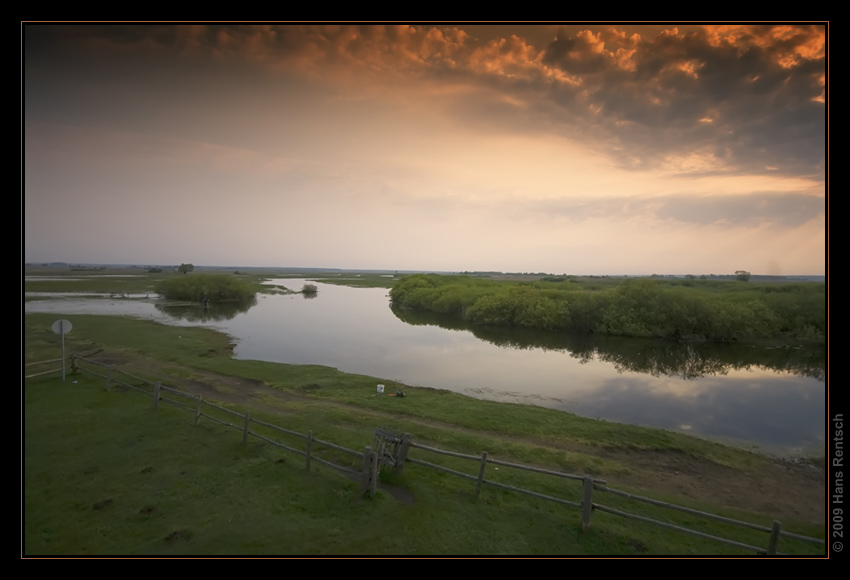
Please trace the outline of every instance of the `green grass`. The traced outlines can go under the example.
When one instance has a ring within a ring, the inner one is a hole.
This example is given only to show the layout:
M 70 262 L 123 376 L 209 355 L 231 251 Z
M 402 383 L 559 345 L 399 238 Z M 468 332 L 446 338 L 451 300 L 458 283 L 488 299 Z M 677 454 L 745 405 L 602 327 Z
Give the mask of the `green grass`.
M 400 276 L 388 277 L 384 275 L 368 273 L 363 273 L 359 275 L 353 275 L 346 273 L 347 274 L 336 276 L 329 276 L 325 275 L 311 276 L 310 279 L 325 283 L 345 286 L 367 288 L 391 288 L 398 280 Z
M 242 447 L 240 432 L 206 420 L 194 428 L 190 412 L 165 405 L 154 411 L 149 397 L 132 391 L 104 392 L 103 381 L 80 373 L 64 384 L 55 376 L 26 380 L 23 393 L 23 554 L 28 555 L 306 555 L 421 555 L 748 554 L 742 550 L 598 512 L 589 531 L 581 533 L 579 510 L 487 487 L 477 501 L 470 481 L 411 464 L 403 475 L 385 478 L 415 496 L 413 505 L 401 504 L 382 490 L 375 499 L 361 499 L 357 483 L 322 465 L 306 473 L 303 458 L 253 439 Z M 579 474 L 586 473 L 608 478 L 611 486 L 632 467 L 592 449 L 644 449 L 686 454 L 746 472 L 759 470 L 765 457 L 675 433 L 598 421 L 548 409 L 482 401 L 446 391 L 415 388 L 374 377 L 347 374 L 328 367 L 233 360 L 229 338 L 210 329 L 173 327 L 127 318 L 99 316 L 74 316 L 74 331 L 65 337 L 67 352 L 102 352 L 125 361 L 121 368 L 150 380 L 179 381 L 208 373 L 257 380 L 298 397 L 285 401 L 265 396 L 251 416 L 357 450 L 372 443 L 372 430 L 380 425 L 416 434 L 416 442 L 474 455 L 486 449 L 491 457 Z M 763 546 L 767 534 L 744 530 L 600 494 L 596 502 Z M 26 314 L 24 321 L 24 361 L 29 362 L 59 357 L 57 338 L 50 329 L 55 314 Z M 560 497 L 577 500 L 581 483 L 490 466 L 486 477 Z M 772 518 L 647 491 L 625 490 L 767 526 Z M 475 475 L 476 463 L 415 450 L 410 455 Z M 823 555 L 823 548 L 782 540 L 780 550 L 801 555 Z M 815 524 L 784 521 L 784 529 L 823 538 L 823 528 Z M 372 397 L 376 383 L 405 390 L 407 398 Z M 357 461 L 338 452 L 318 450 L 323 457 L 357 466 Z M 299 448 L 298 440 L 282 442 Z
M 24 555 L 442 555 L 496 555 L 747 554 L 742 550 L 597 512 L 590 531 L 581 533 L 579 510 L 486 487 L 479 500 L 473 498 L 471 482 L 411 464 L 393 483 L 407 487 L 416 499 L 412 505 L 401 504 L 381 490 L 372 500 L 360 497 L 358 484 L 329 468 L 318 466 L 306 473 L 302 458 L 253 439 L 243 447 L 240 432 L 203 419 L 198 427 L 193 426 L 191 413 L 165 405 L 153 410 L 150 399 L 136 392 L 104 391 L 102 381 L 80 374 L 63 383 L 57 377 L 27 380 L 24 395 Z M 503 468 L 491 478 L 576 500 L 580 485 Z M 303 409 L 325 438 L 341 443 L 363 438 L 363 428 L 355 422 L 327 426 L 309 410 Z M 711 533 L 730 533 L 728 526 L 699 522 L 687 515 L 672 518 Z M 739 540 L 764 546 L 767 534 L 735 530 Z M 659 518 L 657 507 L 637 505 L 628 511 Z M 782 547 L 797 553 L 819 553 L 785 543 Z M 618 506 L 624 501 L 605 497 L 606 505 Z M 474 472 L 468 461 L 460 469 Z
M 305 278 L 331 284 L 360 287 L 391 288 L 399 277 L 387 277 L 379 274 L 348 272 L 341 274 L 314 271 L 294 272 L 290 270 L 278 271 L 271 269 L 267 271 L 234 271 L 219 269 L 197 269 L 189 274 L 182 274 L 173 269 L 166 269 L 158 273 L 150 273 L 144 268 L 122 268 L 94 269 L 81 271 L 60 267 L 30 267 L 25 267 L 25 276 L 46 277 L 42 280 L 37 278 L 24 281 L 24 292 L 70 292 L 100 294 L 104 293 L 127 294 L 149 293 L 154 295 L 159 284 L 186 279 L 194 275 L 208 275 L 212 274 L 232 276 L 236 279 L 249 285 L 254 292 L 263 293 L 287 293 L 300 290 L 294 287 L 284 290 L 279 286 L 264 284 L 268 279 Z
M 227 336 L 211 329 L 176 327 L 135 319 L 93 315 L 74 316 L 74 331 L 65 337 L 68 353 L 108 348 L 120 353 L 142 357 L 141 361 L 131 362 L 129 368 L 144 372 L 146 358 L 168 363 L 168 373 L 176 377 L 187 375 L 178 369 L 186 366 L 231 376 L 259 381 L 282 390 L 312 397 L 318 402 L 325 401 L 350 405 L 384 414 L 388 413 L 401 420 L 425 419 L 458 429 L 464 429 L 566 445 L 580 444 L 603 448 L 672 451 L 703 457 L 719 464 L 748 469 L 757 468 L 764 457 L 713 442 L 673 432 L 603 421 L 530 405 L 506 404 L 476 399 L 445 390 L 410 387 L 398 382 L 369 376 L 345 373 L 330 367 L 314 365 L 291 365 L 231 358 L 232 344 Z M 25 320 L 26 349 L 24 362 L 57 357 L 56 337 L 50 329 L 55 314 L 27 314 Z M 387 393 L 402 389 L 408 395 L 403 400 L 390 397 L 372 397 L 377 383 L 386 384 Z

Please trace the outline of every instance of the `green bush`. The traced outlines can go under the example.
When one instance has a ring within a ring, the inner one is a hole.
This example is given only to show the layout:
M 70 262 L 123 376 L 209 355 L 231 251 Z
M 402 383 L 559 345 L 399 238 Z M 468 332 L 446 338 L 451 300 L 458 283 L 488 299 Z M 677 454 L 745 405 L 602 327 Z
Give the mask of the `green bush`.
M 242 280 L 226 274 L 199 274 L 200 275 L 174 277 L 160 282 L 155 288 L 156 292 L 167 299 L 193 301 L 201 301 L 205 298 L 212 302 L 221 301 L 246 301 L 254 298 L 255 293 L 251 286 Z
M 825 311 L 825 285 L 812 283 L 755 285 L 693 279 L 669 281 L 658 276 L 654 279 L 627 279 L 602 286 L 553 277 L 534 283 L 490 280 L 467 276 L 445 276 L 430 274 L 403 276 L 389 292 L 394 307 L 452 315 L 471 323 L 640 337 L 693 338 L 724 342 L 754 339 L 790 339 L 823 340 L 826 328 Z

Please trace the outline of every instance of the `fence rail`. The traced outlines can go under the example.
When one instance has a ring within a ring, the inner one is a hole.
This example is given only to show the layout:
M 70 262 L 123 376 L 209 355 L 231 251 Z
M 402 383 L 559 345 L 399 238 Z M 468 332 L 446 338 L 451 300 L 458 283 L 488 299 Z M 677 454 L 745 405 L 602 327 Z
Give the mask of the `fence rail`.
M 769 527 L 722 516 L 653 499 L 610 488 L 600 485 L 595 485 L 594 489 L 629 499 L 671 509 L 692 515 L 696 515 L 701 517 L 769 533 L 774 533 L 775 526 Z M 780 530 L 777 532 L 780 536 L 820 545 L 825 545 L 825 540 L 809 537 Z M 595 506 L 603 511 L 605 506 Z
M 773 521 L 772 526 L 759 525 L 649 498 L 608 487 L 605 480 L 597 479 L 584 475 L 571 474 L 489 458 L 484 451 L 480 456 L 449 451 L 411 442 L 409 448 L 464 460 L 475 461 L 479 467 L 477 476 L 416 458 L 406 457 L 405 462 L 430 468 L 476 482 L 475 497 L 479 497 L 482 487 L 486 485 L 499 489 L 529 495 L 543 500 L 582 509 L 582 529 L 590 528 L 592 512 L 596 510 L 658 526 L 762 554 L 772 555 L 779 554 L 777 547 L 780 536 L 824 546 L 825 540 L 782 531 L 780 521 Z M 632 513 L 593 501 L 593 490 L 614 496 L 728 524 L 767 533 L 767 546 L 757 546 L 703 532 L 672 523 Z M 487 464 L 496 465 L 568 479 L 583 481 L 582 500 L 576 501 L 494 481 L 484 478 Z
M 693 515 L 704 517 L 718 521 L 739 525 L 761 531 L 770 532 L 771 528 L 709 513 L 645 497 L 614 489 L 599 485 L 595 485 L 593 489 L 614 495 L 637 501 L 646 503 L 679 511 Z
M 269 423 L 264 422 L 260 420 L 254 419 L 253 421 L 260 425 L 274 429 L 289 435 L 306 439 L 306 435 L 300 433 L 295 431 L 289 430 L 279 426 Z
M 479 460 L 480 456 L 465 454 L 443 450 L 411 442 L 410 447 L 415 448 L 426 450 L 435 453 L 454 457 L 466 459 Z
M 160 401 L 167 403 L 172 406 L 194 412 L 196 425 L 204 418 L 219 424 L 239 430 L 243 433 L 243 444 L 247 442 L 247 438 L 251 436 L 274 446 L 304 457 L 308 471 L 313 461 L 345 473 L 363 476 L 362 485 L 364 492 L 375 493 L 377 486 L 377 469 L 373 468 L 373 463 L 377 466 L 377 459 L 368 447 L 363 451 L 358 451 L 313 437 L 311 431 L 305 434 L 250 417 L 250 411 L 243 413 L 221 405 L 204 400 L 202 396 L 193 394 L 136 376 L 121 369 L 79 356 L 72 356 L 72 368 L 105 379 L 109 391 L 115 384 L 127 387 L 153 397 L 153 404 L 156 408 Z M 350 455 L 363 461 L 363 469 L 358 471 L 317 456 L 315 447 L 330 449 Z M 299 449 L 250 429 L 251 423 L 306 441 L 306 449 Z M 108 374 L 104 375 L 79 365 L 80 362 L 108 369 Z M 210 413 L 210 410 L 224 413 L 226 417 L 242 418 L 241 425 Z M 116 375 L 127 377 L 152 389 L 146 389 L 117 378 Z M 165 396 L 164 394 L 173 395 L 194 401 L 193 406 Z
M 517 487 L 488 480 L 483 480 L 483 483 L 501 489 L 525 494 L 545 500 L 554 502 L 573 507 L 582 508 L 582 502 L 577 502 L 543 494 Z
M 770 550 L 754 546 L 708 534 L 666 522 L 647 517 L 621 511 L 604 505 L 594 504 L 593 508 L 629 519 L 633 519 L 639 521 L 652 524 L 696 536 L 716 541 L 762 554 L 767 554 Z
M 578 480 L 584 480 L 586 476 L 582 476 L 578 475 L 560 472 L 529 466 L 498 460 L 488 458 L 487 463 L 519 469 L 553 476 L 562 478 Z M 596 483 L 600 483 L 604 484 L 606 480 L 596 479 L 592 479 Z
M 478 479 L 474 476 L 458 471 L 435 464 L 420 460 L 416 459 L 408 458 L 406 462 L 427 467 L 443 472 L 447 473 L 475 481 Z
M 35 366 L 45 364 L 50 364 L 63 361 L 63 358 L 59 358 L 42 361 L 38 361 L 27 363 L 23 366 L 28 367 Z
M 376 442 L 379 436 L 393 439 L 395 456 L 388 456 L 385 446 L 379 445 L 380 454 L 367 445 L 361 452 L 313 437 L 311 430 L 305 434 L 250 417 L 250 410 L 244 413 L 204 400 L 202 396 L 189 393 L 136 376 L 114 367 L 78 356 L 72 356 L 72 369 L 105 379 L 107 391 L 117 384 L 153 397 L 154 408 L 161 400 L 178 408 L 194 412 L 195 426 L 202 418 L 243 431 L 243 445 L 250 436 L 305 458 L 306 469 L 310 470 L 311 462 L 315 461 L 339 471 L 361 476 L 361 493 L 375 494 L 381 465 L 390 466 L 400 473 L 407 463 L 432 469 L 475 482 L 475 497 L 478 498 L 484 485 L 503 490 L 527 495 L 582 510 L 582 529 L 587 529 L 591 522 L 591 514 L 595 510 L 692 535 L 761 554 L 778 555 L 777 548 L 780 537 L 825 546 L 825 540 L 784 531 L 779 521 L 774 521 L 772 526 L 759 525 L 657 500 L 608 487 L 606 480 L 488 458 L 487 452 L 475 455 L 441 449 L 413 442 L 407 432 L 396 437 L 385 429 L 376 429 Z M 767 548 L 752 545 L 593 502 L 593 491 L 618 497 L 769 534 Z M 570 480 L 582 481 L 582 501 L 576 501 L 502 483 L 484 477 L 488 464 Z M 424 460 L 407 456 L 409 448 L 457 459 L 475 461 L 478 465 L 478 474 L 474 475 Z M 363 461 L 360 471 L 332 462 L 315 454 L 314 445 L 351 455 Z M 298 449 L 250 429 L 252 423 L 304 441 L 305 449 Z M 241 426 L 203 410 L 210 409 L 243 419 Z M 108 368 L 107 375 L 79 366 L 78 362 Z M 163 396 L 163 392 L 194 401 L 194 406 Z M 116 378 L 116 374 L 128 377 L 152 390 Z M 26 363 L 26 367 L 59 362 L 63 359 Z M 24 377 L 29 378 L 61 371 L 60 368 Z
M 63 362 L 63 358 L 54 359 L 43 361 L 38 361 L 24 364 L 24 368 L 26 368 L 40 365 L 51 364 L 59 362 Z M 57 368 L 39 372 L 27 375 L 23 378 L 32 378 L 36 377 L 50 374 L 55 373 L 62 372 L 62 367 L 57 367 Z

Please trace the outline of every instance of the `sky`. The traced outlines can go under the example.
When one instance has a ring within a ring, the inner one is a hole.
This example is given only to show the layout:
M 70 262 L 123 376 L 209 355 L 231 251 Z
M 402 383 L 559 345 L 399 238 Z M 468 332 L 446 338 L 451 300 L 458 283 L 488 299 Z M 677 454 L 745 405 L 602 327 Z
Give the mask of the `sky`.
M 22 24 L 23 261 L 153 265 L 275 266 L 405 270 L 536 272 L 576 274 L 717 274 L 824 275 L 826 264 L 826 24 L 717 25 L 559 24 L 533 25 L 311 25 Z

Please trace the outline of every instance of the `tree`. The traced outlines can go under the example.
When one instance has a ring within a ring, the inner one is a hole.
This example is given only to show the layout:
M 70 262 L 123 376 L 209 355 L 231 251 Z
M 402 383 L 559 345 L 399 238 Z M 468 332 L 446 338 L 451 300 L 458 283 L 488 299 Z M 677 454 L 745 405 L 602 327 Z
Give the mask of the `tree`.
M 737 282 L 738 281 L 747 282 L 750 280 L 751 274 L 750 272 L 742 270 L 739 270 L 735 272 Z
M 232 301 L 249 301 L 254 298 L 255 293 L 251 285 L 246 281 L 229 274 L 209 274 L 201 273 L 194 276 L 169 277 L 155 285 L 155 291 L 166 299 L 199 302 L 206 300 L 216 303 Z
M 178 272 L 185 274 L 186 274 L 194 270 L 194 268 L 193 264 L 188 264 L 182 263 L 178 268 Z

